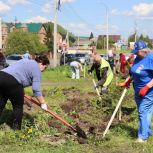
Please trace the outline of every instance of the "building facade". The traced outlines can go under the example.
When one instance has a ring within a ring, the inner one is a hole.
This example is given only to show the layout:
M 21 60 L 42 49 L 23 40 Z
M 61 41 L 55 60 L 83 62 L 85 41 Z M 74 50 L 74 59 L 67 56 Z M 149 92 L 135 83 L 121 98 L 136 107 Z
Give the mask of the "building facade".
M 13 32 L 17 30 L 21 30 L 27 32 L 38 34 L 39 38 L 41 43 L 44 44 L 44 40 L 46 36 L 46 30 L 44 24 L 40 23 L 14 23 L 16 24 L 10 23 L 2 23 L 2 51 L 5 51 L 7 38 L 9 33 Z M 59 47 L 60 41 L 62 38 L 62 37 L 58 32 L 57 35 L 57 44 Z

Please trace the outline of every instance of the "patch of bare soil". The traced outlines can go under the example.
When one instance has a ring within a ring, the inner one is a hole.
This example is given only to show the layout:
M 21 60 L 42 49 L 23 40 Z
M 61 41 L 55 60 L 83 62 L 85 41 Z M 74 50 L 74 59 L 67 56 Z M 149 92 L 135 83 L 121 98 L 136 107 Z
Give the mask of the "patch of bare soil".
M 110 119 L 115 108 L 113 107 L 112 106 L 112 102 L 111 97 L 107 96 L 102 97 L 102 101 L 99 101 L 98 98 L 97 94 L 94 92 L 89 92 L 83 93 L 79 90 L 74 88 L 69 88 L 71 89 L 63 89 L 63 93 L 67 98 L 67 100 L 60 105 L 61 109 L 70 117 L 72 118 L 73 122 L 81 128 L 86 133 L 87 137 L 94 136 L 98 137 L 103 134 L 104 131 Z M 53 128 L 57 129 L 59 133 L 62 133 L 62 138 L 66 139 L 64 140 L 70 139 L 76 141 L 81 144 L 88 143 L 88 140 L 81 137 L 76 137 L 77 134 L 67 127 L 62 124 L 61 121 L 56 120 L 53 118 L 49 118 L 48 121 L 48 125 Z M 113 127 L 121 122 L 123 123 L 127 122 L 131 119 L 130 118 L 128 113 L 134 111 L 126 108 L 123 108 L 122 113 L 122 119 L 120 122 L 117 117 L 114 119 L 111 127 Z M 46 141 L 51 141 L 50 139 Z M 57 142 L 58 144 L 58 139 Z
M 67 97 L 67 101 L 66 101 L 60 105 L 63 111 L 73 118 L 73 119 L 80 127 L 86 131 L 86 133 L 93 134 L 102 134 L 106 127 L 111 117 L 114 108 L 112 108 L 111 104 L 110 99 L 104 99 L 102 100 L 104 101 L 100 102 L 101 106 L 100 108 L 93 105 L 98 105 L 92 103 L 97 103 L 97 101 L 92 102 L 92 101 L 96 96 L 97 98 L 97 94 L 93 92 L 86 93 L 82 93 L 77 89 L 73 88 L 71 89 L 64 89 L 63 92 L 66 97 Z M 129 119 L 127 115 L 125 113 L 122 117 L 122 121 L 125 122 Z M 118 122 L 119 122 L 117 118 L 115 118 L 112 124 L 113 125 L 118 124 Z

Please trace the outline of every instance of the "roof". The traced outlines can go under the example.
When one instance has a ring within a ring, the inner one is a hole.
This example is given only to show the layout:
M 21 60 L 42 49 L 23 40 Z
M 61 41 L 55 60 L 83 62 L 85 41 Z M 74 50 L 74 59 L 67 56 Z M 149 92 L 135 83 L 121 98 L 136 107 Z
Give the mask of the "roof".
M 28 32 L 32 32 L 37 33 L 39 32 L 43 24 L 41 23 L 16 23 L 15 26 L 17 28 L 24 28 L 22 27 L 28 28 Z
M 20 28 L 27 27 L 27 24 L 25 23 L 16 23 L 15 26 L 16 28 Z
M 29 33 L 30 32 L 34 32 L 38 33 L 43 25 L 42 23 L 29 23 L 27 24 L 28 28 Z

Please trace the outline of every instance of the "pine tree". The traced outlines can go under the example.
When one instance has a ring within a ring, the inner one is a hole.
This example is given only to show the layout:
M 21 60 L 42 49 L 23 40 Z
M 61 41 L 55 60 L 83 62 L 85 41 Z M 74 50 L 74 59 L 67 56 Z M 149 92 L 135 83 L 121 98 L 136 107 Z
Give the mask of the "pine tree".
M 92 31 L 89 38 L 89 40 L 93 38 L 94 38 Z

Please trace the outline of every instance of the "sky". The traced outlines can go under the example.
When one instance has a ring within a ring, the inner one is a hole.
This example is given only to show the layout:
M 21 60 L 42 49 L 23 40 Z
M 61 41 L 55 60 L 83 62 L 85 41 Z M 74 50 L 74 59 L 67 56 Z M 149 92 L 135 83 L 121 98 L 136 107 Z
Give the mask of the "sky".
M 108 24 L 108 34 L 116 34 L 121 35 L 121 38 L 126 40 L 130 35 L 137 31 L 138 35 L 143 34 L 144 36 L 148 35 L 151 38 L 153 38 L 153 0 L 61 0 L 61 5 L 60 9 L 57 14 L 57 22 L 69 31 L 78 36 L 90 36 L 91 31 L 95 37 L 99 35 L 103 35 L 107 34 L 107 22 Z M 54 22 L 55 6 L 55 0 L 0 0 L 0 15 L 3 22 L 15 22 L 15 17 L 17 20 L 17 22 L 46 22 L 50 21 Z M 108 15 L 108 23 L 107 20 L 107 13 Z

